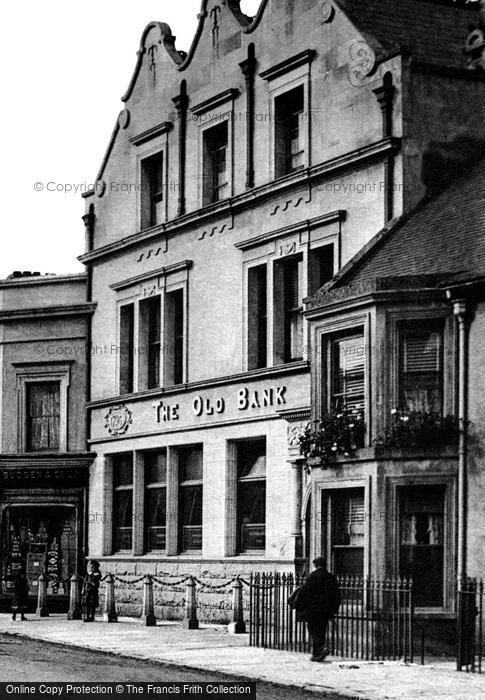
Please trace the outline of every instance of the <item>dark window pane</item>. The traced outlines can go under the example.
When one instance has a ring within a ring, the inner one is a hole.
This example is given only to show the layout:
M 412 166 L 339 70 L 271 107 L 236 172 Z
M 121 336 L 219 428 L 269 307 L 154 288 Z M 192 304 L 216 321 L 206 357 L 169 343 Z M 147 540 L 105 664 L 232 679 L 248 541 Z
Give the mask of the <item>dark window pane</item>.
M 38 451 L 59 450 L 60 409 L 60 386 L 58 382 L 43 382 L 27 384 L 27 449 L 31 451 Z
M 264 368 L 267 364 L 267 265 L 256 266 L 248 270 L 248 369 Z
M 180 492 L 181 517 L 183 525 L 202 525 L 202 486 L 191 486 L 189 487 L 181 487 Z
M 166 478 L 167 460 L 165 451 L 160 452 L 149 452 L 144 455 L 145 469 L 145 480 L 147 484 L 154 483 L 166 483 Z
M 141 227 L 144 228 L 154 226 L 162 221 L 163 217 L 163 153 L 158 153 L 143 160 L 141 166 Z
M 165 549 L 166 545 L 166 488 L 158 489 L 146 489 L 145 496 L 145 516 L 147 539 L 147 551 Z
M 275 176 L 279 177 L 302 169 L 305 163 L 304 126 L 304 88 L 300 86 L 275 99 Z
M 126 490 L 115 491 L 114 498 L 114 518 L 117 527 L 132 527 L 132 507 L 133 501 L 131 488 Z
M 146 336 L 148 356 L 147 357 L 147 384 L 148 388 L 154 388 L 160 386 L 160 359 L 161 337 L 161 300 L 159 295 L 158 295 L 145 300 L 141 303 L 140 316 L 146 324 Z
M 122 486 L 129 486 L 133 484 L 133 458 L 131 453 L 112 456 L 113 466 L 113 482 L 115 487 Z
M 180 481 L 201 481 L 203 477 L 203 453 L 201 448 L 189 448 L 179 450 L 179 469 Z
M 128 304 L 121 307 L 120 314 L 120 394 L 131 393 L 133 390 L 133 374 L 134 352 L 134 304 Z
M 228 124 L 226 120 L 225 122 L 206 130 L 203 137 L 204 143 L 203 184 L 204 188 L 204 204 L 209 204 L 222 200 L 228 196 L 227 147 L 228 149 Z
M 266 440 L 255 440 L 237 444 L 238 478 L 252 478 L 258 479 L 265 478 L 266 466 Z
M 202 486 L 194 486 L 190 487 L 180 487 L 180 505 L 181 539 L 181 547 L 182 551 L 191 550 L 198 550 L 202 548 Z
M 146 521 L 148 526 L 166 526 L 166 488 L 152 488 L 146 490 L 145 508 L 146 512 Z
M 132 545 L 132 527 L 133 505 L 133 497 L 131 489 L 114 491 L 113 507 L 114 517 L 114 551 L 131 549 Z
M 185 323 L 184 292 L 181 288 L 172 292 L 167 293 L 165 297 L 165 337 L 164 342 L 165 364 L 165 384 L 169 386 L 182 383 L 184 379 L 184 345 Z
M 413 598 L 416 605 L 429 606 L 443 606 L 444 560 L 444 504 L 445 486 L 424 486 L 403 488 L 400 495 L 400 575 L 413 578 Z

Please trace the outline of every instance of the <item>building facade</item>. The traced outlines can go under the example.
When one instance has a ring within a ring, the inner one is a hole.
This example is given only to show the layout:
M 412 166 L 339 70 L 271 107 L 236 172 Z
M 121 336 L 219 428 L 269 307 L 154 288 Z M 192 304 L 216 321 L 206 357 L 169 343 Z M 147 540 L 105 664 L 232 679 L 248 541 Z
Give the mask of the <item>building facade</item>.
M 312 325 L 314 418 L 317 434 L 326 414 L 340 411 L 354 423 L 356 404 L 366 428 L 365 439 L 345 455 L 315 463 L 307 496 L 307 514 L 314 552 L 328 557 L 337 572 L 383 578 L 412 576 L 414 600 L 418 614 L 428 622 L 428 636 L 434 622 L 450 620 L 452 632 L 458 582 L 465 576 L 483 576 L 484 547 L 483 498 L 485 483 L 483 457 L 483 365 L 485 357 L 479 338 L 483 338 L 483 249 L 485 218 L 485 147 L 475 153 L 480 163 L 461 164 L 461 175 L 442 192 L 431 195 L 409 216 L 400 218 L 382 232 L 307 303 L 307 317 Z
M 427 189 L 420 176 L 423 167 L 431 179 L 439 170 L 439 142 L 472 133 L 483 134 L 483 83 L 475 70 L 467 69 L 463 48 L 477 14 L 475 6 L 405 0 L 396 8 L 392 2 L 336 2 L 263 0 L 255 18 L 245 16 L 236 0 L 203 0 L 195 39 L 188 53 L 177 50 L 170 28 L 161 22 L 150 23 L 143 32 L 133 74 L 93 191 L 86 195 L 87 247 L 81 259 L 87 267 L 91 297 L 97 304 L 92 320 L 92 359 L 88 408 L 89 444 L 97 455 L 90 473 L 89 552 L 115 573 L 163 572 L 226 575 L 254 570 L 292 570 L 303 567 L 317 547 L 312 538 L 313 521 L 302 528 L 302 504 L 312 486 L 300 455 L 299 434 L 312 409 L 309 320 L 302 315 L 304 299 L 316 293 L 390 220 L 412 209 Z M 433 27 L 438 13 L 442 35 L 415 33 L 416 19 Z
M 53 276 L 19 272 L 0 282 L 0 364 L 1 372 L 0 467 L 1 489 L 0 504 L 2 597 L 10 595 L 16 571 L 25 567 L 32 597 L 36 595 L 38 577 L 45 572 L 49 580 L 48 593 L 62 600 L 68 594 L 67 583 L 72 574 L 84 570 L 84 559 L 87 553 L 87 495 L 89 471 L 94 455 L 87 451 L 84 419 L 86 392 L 86 348 L 88 320 L 93 307 L 86 303 L 86 275 Z

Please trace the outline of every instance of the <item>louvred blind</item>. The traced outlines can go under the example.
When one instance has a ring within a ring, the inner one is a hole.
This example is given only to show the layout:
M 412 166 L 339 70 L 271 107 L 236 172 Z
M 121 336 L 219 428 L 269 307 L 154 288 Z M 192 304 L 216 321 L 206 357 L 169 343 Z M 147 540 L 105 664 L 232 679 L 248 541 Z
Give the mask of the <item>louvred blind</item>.
M 432 373 L 441 371 L 441 335 L 438 331 L 433 333 L 406 335 L 403 340 L 403 371 L 407 373 Z

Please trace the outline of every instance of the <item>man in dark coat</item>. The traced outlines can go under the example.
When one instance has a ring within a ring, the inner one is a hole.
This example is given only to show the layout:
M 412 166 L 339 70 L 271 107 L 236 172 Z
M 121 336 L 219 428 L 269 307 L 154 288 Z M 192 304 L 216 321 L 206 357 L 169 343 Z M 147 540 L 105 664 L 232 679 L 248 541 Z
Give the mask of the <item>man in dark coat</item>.
M 14 580 L 14 590 L 11 608 L 12 610 L 12 618 L 15 622 L 17 613 L 20 613 L 22 622 L 26 620 L 25 614 L 27 607 L 29 592 L 29 584 L 24 570 L 20 569 L 17 573 Z
M 337 614 L 341 601 L 341 597 L 336 577 L 327 570 L 325 558 L 317 558 L 312 562 L 316 568 L 307 578 L 298 593 L 296 604 L 296 610 L 299 618 L 307 622 L 308 629 L 313 645 L 313 652 L 311 660 L 318 662 L 323 661 L 329 652 L 325 645 L 328 622 Z

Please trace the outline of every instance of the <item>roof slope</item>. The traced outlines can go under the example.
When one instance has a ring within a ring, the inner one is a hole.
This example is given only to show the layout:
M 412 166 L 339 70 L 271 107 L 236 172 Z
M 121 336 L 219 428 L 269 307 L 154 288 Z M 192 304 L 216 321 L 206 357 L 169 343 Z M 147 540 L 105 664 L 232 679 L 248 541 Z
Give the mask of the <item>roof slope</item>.
M 485 157 L 466 174 L 439 194 L 423 202 L 409 215 L 400 218 L 378 233 L 371 242 L 350 261 L 332 280 L 319 290 L 309 304 L 309 308 L 315 308 L 326 303 L 337 292 L 339 297 L 347 288 L 347 298 L 359 290 L 372 287 L 379 288 L 378 280 L 387 281 L 386 288 L 392 279 L 399 286 L 399 278 L 410 277 L 440 280 L 457 278 L 468 279 L 485 276 Z
M 429 0 L 337 0 L 338 4 L 349 18 L 363 34 L 389 49 L 397 46 L 409 50 L 416 60 L 446 66 L 461 67 L 465 65 L 463 51 L 467 37 L 470 31 L 470 25 L 478 24 L 478 3 L 468 3 L 462 6 L 450 1 L 447 5 Z

